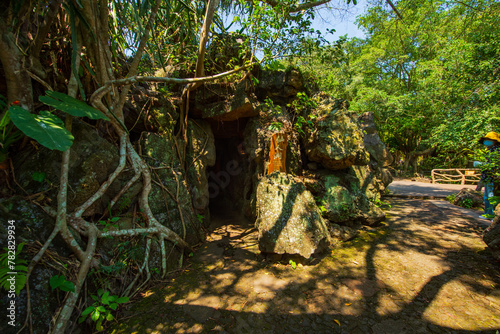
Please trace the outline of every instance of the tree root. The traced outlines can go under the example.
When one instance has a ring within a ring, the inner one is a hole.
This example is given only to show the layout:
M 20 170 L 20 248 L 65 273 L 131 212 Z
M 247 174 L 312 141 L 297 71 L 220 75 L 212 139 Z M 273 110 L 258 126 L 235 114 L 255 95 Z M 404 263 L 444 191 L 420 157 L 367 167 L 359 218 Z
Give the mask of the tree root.
M 148 264 L 151 245 L 151 240 L 149 237 L 146 243 L 146 252 L 144 258 L 143 265 L 139 268 L 139 272 L 137 274 L 134 279 L 125 290 L 123 295 L 129 297 L 131 297 L 130 292 L 140 276 L 145 268 L 147 269 L 148 275 L 149 276 L 150 276 L 148 268 Z M 134 293 L 137 292 L 138 288 Z M 148 276 L 148 279 L 149 281 L 149 277 Z
M 87 244 L 87 248 L 85 252 L 85 257 L 83 262 L 81 263 L 76 283 L 74 292 L 70 292 L 68 297 L 65 302 L 63 307 L 57 319 L 54 327 L 50 333 L 64 333 L 67 325 L 72 313 L 82 287 L 91 266 L 94 254 L 97 244 L 97 230 L 93 225 L 89 231 L 89 239 Z

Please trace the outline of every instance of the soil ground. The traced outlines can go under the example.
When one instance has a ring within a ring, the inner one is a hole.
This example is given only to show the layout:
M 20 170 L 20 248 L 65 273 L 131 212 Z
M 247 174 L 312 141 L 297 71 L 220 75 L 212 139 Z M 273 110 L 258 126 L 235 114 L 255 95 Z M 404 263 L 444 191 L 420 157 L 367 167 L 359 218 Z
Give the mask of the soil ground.
M 494 261 L 485 247 L 480 235 L 489 222 L 475 218 L 481 211 L 468 216 L 461 208 L 445 205 L 443 201 L 433 201 L 417 199 L 386 198 L 387 220 L 379 227 L 364 229 L 357 238 L 337 245 L 321 256 L 303 261 L 291 258 L 278 260 L 263 257 L 258 250 L 257 233 L 250 222 L 233 212 L 213 219 L 212 232 L 206 244 L 196 252 L 182 272 L 139 296 L 117 317 L 121 320 L 109 329 L 109 333 L 346 333 L 350 334 L 458 333 L 496 333 L 500 326 L 500 263 Z

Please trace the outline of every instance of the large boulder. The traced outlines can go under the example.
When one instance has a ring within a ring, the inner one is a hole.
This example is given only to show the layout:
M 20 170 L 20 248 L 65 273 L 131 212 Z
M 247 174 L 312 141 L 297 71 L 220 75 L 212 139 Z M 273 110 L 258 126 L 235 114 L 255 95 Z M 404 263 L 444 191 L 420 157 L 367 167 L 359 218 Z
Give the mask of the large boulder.
M 180 162 L 175 143 L 175 137 L 166 135 L 161 135 L 154 133 L 142 133 L 139 145 L 140 145 L 143 157 L 146 161 L 156 171 L 152 174 L 153 182 L 152 187 L 149 197 L 149 204 L 156 219 L 162 224 L 171 229 L 187 242 L 192 245 L 198 243 L 204 239 L 202 228 L 202 223 L 198 220 L 194 211 L 186 179 Z
M 250 172 L 247 174 L 244 187 L 245 187 L 246 200 L 244 212 L 249 217 L 255 217 L 255 193 L 261 176 L 267 174 L 270 161 L 270 152 L 272 136 L 279 131 L 270 131 L 270 125 L 272 124 L 272 120 L 268 118 L 252 118 L 247 124 L 243 136 L 243 145 L 246 156 L 246 163 Z M 285 167 L 287 173 L 292 175 L 297 176 L 302 174 L 302 159 L 299 139 L 297 133 L 293 131 L 283 131 L 287 139 L 287 143 Z M 284 125 L 283 130 L 290 129 L 292 124 L 286 115 L 276 118 Z
M 364 137 L 363 141 L 366 149 L 370 155 L 370 160 L 375 162 L 379 167 L 386 167 L 390 165 L 394 160 L 392 156 L 381 139 L 378 133 L 374 120 L 373 113 L 367 112 L 359 116 L 359 121 L 360 127 L 364 133 Z
M 68 195 L 67 204 L 68 212 L 72 212 L 76 208 L 85 202 L 99 189 L 101 185 L 116 168 L 119 162 L 119 149 L 102 137 L 94 127 L 75 119 L 72 132 L 75 138 L 71 150 L 69 165 Z M 14 156 L 13 161 L 18 182 L 29 194 L 43 193 L 50 206 L 57 202 L 57 186 L 60 180 L 61 158 L 61 152 L 50 150 L 44 147 L 37 149 L 25 149 Z M 133 176 L 133 171 L 124 171 L 110 187 L 107 192 L 85 211 L 84 216 L 101 215 L 109 211 L 109 203 L 122 188 L 125 183 Z M 122 198 L 128 201 L 117 204 L 125 211 L 132 204 L 132 200 L 139 192 L 141 188 L 141 183 L 137 182 Z M 33 177 L 36 175 L 44 175 L 41 177 Z
M 207 219 L 209 200 L 209 189 L 207 173 L 207 168 L 214 165 L 216 160 L 214 137 L 209 123 L 203 120 L 189 120 L 187 130 L 188 143 L 187 148 L 187 179 L 189 186 L 194 209 L 196 214 L 202 215 Z
M 55 224 L 55 219 L 49 216 L 37 205 L 18 196 L 0 199 L 0 211 L 5 222 L 0 225 L 0 249 L 7 248 L 8 221 L 12 221 L 15 228 L 16 244 L 26 243 L 17 259 L 23 259 L 29 263 L 34 254 L 41 246 L 39 242 L 43 243 L 50 235 Z M 52 255 L 43 257 L 40 264 L 34 267 L 30 280 L 31 315 L 33 320 L 33 333 L 47 333 L 51 321 L 51 316 L 60 306 L 56 290 L 52 290 L 49 284 L 50 278 L 61 273 L 55 268 L 64 269 L 61 264 L 68 260 L 71 253 L 59 235 L 53 241 L 47 252 Z M 8 294 L 2 292 L 0 299 L 0 307 L 5 310 L 9 307 L 11 300 L 15 300 L 16 311 L 15 328 L 20 329 L 26 316 L 27 306 L 27 291 L 25 287 L 14 299 L 8 298 Z M 0 322 L 0 333 L 15 333 L 14 328 L 8 324 L 9 317 L 7 321 Z M 24 274 L 18 271 L 18 278 Z
M 282 173 L 275 172 L 261 179 L 257 188 L 257 211 L 258 217 L 256 224 L 259 234 L 259 246 L 262 252 L 281 254 L 298 254 L 306 258 L 310 257 L 318 248 L 323 240 L 329 240 L 328 229 L 315 203 L 314 198 L 302 183 L 295 180 L 293 176 Z
M 317 117 L 313 128 L 306 127 L 306 134 L 304 137 L 304 144 L 306 153 L 309 159 L 316 162 L 321 163 L 324 167 L 335 170 L 344 169 L 354 165 L 367 165 L 369 162 L 369 155 L 364 145 L 363 138 L 363 133 L 358 124 L 356 114 L 348 110 L 346 104 L 339 104 L 339 100 L 334 99 L 326 95 L 322 94 L 318 99 L 318 106 L 314 112 Z
M 323 215 L 331 222 L 343 225 L 351 226 L 355 226 L 360 223 L 370 225 L 377 223 L 385 218 L 384 212 L 374 204 L 374 199 L 377 198 L 373 188 L 366 184 L 360 182 L 359 172 L 353 168 L 350 170 L 325 175 L 321 178 L 324 184 L 324 191 L 321 197 Z
M 303 91 L 305 88 L 302 74 L 296 69 L 291 68 L 287 70 L 264 70 L 259 73 L 259 82 L 256 88 L 256 94 L 259 100 L 263 101 L 268 98 L 274 101 L 275 103 L 284 105 L 290 102 L 289 99 L 297 95 L 297 93 Z
M 497 205 L 495 212 L 495 217 L 493 221 L 489 227 L 483 232 L 483 240 L 487 245 L 493 256 L 497 261 L 500 261 L 500 205 Z
M 209 118 L 221 122 L 235 121 L 241 118 L 252 117 L 257 116 L 259 112 L 259 103 L 252 89 L 251 81 L 247 79 L 237 83 L 235 87 L 222 84 L 206 84 L 200 92 L 196 96 L 196 109 L 200 110 L 202 118 Z
M 483 195 L 480 191 L 476 191 L 472 189 L 467 188 L 463 188 L 455 197 L 452 204 L 469 209 L 474 208 L 480 208 L 484 207 L 484 202 Z

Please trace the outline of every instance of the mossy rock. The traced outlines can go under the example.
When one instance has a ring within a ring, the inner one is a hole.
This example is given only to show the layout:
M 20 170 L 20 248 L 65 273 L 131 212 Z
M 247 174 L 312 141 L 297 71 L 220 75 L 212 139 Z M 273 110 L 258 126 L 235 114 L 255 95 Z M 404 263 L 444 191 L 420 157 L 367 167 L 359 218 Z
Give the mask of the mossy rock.
M 306 188 L 304 184 L 296 180 L 291 176 L 283 173 L 275 172 L 266 177 L 262 178 L 257 187 L 257 206 L 258 218 L 256 225 L 259 232 L 259 248 L 265 253 L 288 254 L 298 254 L 307 258 L 317 251 L 321 241 L 329 238 L 327 228 L 312 195 Z
M 367 165 L 369 162 L 369 155 L 364 146 L 363 139 L 363 134 L 358 124 L 354 113 L 344 109 L 336 109 L 336 104 L 328 100 L 320 100 L 317 108 L 314 112 L 317 117 L 313 128 L 305 127 L 304 143 L 306 154 L 310 160 L 320 163 L 326 168 L 334 170 L 344 169 L 354 165 Z
M 174 137 L 152 133 L 142 133 L 140 144 L 143 156 L 152 166 L 159 167 L 152 176 L 156 183 L 153 182 L 151 191 L 149 195 L 149 204 L 156 219 L 162 224 L 171 229 L 191 244 L 196 244 L 204 239 L 201 223 L 196 219 L 185 175 L 181 167 L 181 163 L 175 148 Z

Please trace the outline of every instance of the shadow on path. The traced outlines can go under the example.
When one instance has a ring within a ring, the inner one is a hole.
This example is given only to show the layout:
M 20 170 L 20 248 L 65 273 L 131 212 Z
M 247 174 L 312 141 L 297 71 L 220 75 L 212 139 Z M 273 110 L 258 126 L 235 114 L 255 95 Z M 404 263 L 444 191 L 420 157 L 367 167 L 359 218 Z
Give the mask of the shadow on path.
M 366 228 L 357 239 L 345 243 L 334 249 L 317 264 L 300 266 L 294 269 L 289 265 L 267 262 L 260 256 L 257 243 L 257 233 L 250 222 L 235 214 L 219 222 L 205 245 L 197 251 L 187 269 L 134 300 L 109 332 L 120 333 L 345 333 L 353 334 L 414 333 L 495 333 L 500 327 L 500 272 L 498 264 L 484 250 L 480 235 L 483 228 L 473 219 L 443 207 L 434 206 L 430 201 L 390 199 L 391 207 L 385 227 L 377 229 Z

